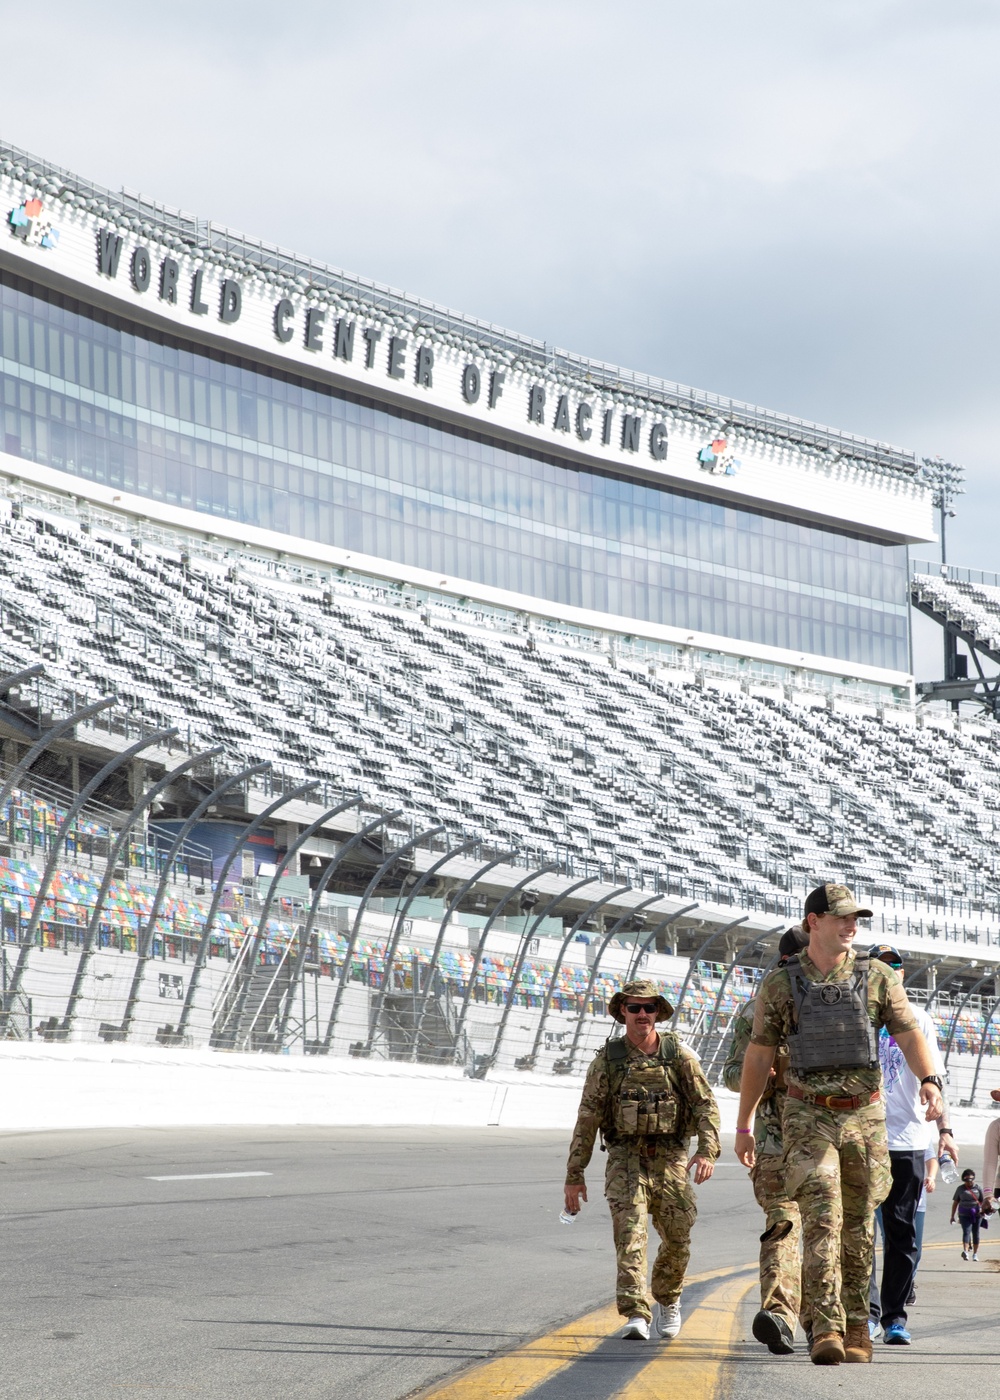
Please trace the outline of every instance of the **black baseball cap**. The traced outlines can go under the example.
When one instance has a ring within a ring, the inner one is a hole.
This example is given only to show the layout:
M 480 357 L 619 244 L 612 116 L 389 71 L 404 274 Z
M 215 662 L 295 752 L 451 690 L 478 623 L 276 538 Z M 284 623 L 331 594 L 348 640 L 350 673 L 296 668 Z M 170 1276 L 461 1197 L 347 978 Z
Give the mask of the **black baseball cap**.
M 853 915 L 862 918 L 873 918 L 873 910 L 858 906 L 853 894 L 846 886 L 835 883 L 826 883 L 816 888 L 807 896 L 804 907 L 804 915 L 814 914 L 821 916 L 828 913 L 838 917 Z
M 787 958 L 799 953 L 809 942 L 808 936 L 800 926 L 795 926 L 787 930 L 781 937 L 778 944 L 778 950 L 779 958 Z
M 870 959 L 876 959 L 896 970 L 901 970 L 903 965 L 902 959 L 898 950 L 891 945 L 884 943 L 873 945 L 869 950 L 868 955 Z

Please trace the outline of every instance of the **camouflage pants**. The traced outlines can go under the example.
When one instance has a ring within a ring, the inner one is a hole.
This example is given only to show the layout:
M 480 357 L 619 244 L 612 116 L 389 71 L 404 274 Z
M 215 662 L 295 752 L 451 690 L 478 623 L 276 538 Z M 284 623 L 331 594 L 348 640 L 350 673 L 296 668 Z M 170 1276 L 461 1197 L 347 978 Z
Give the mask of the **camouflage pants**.
M 651 1286 L 653 1298 L 664 1305 L 679 1300 L 690 1253 L 690 1232 L 697 1215 L 694 1192 L 687 1175 L 685 1150 L 658 1146 L 655 1157 L 645 1158 L 620 1146 L 609 1148 L 605 1190 L 612 1220 L 617 1259 L 617 1305 L 619 1313 L 626 1317 L 638 1315 L 651 1319 L 651 1308 L 647 1287 L 647 1216 L 651 1216 L 661 1242 L 652 1270 Z
M 793 1332 L 799 1315 L 801 1298 L 800 1215 L 798 1206 L 787 1192 L 783 1156 L 771 1154 L 757 1156 L 751 1175 L 755 1198 L 765 1214 L 765 1232 L 761 1235 L 759 1259 L 761 1308 L 779 1315 Z
M 830 1332 L 843 1334 L 846 1326 L 867 1324 L 869 1309 L 869 1285 L 874 1245 L 874 1211 L 890 1190 L 891 1181 L 884 1110 L 880 1103 L 852 1112 L 825 1109 L 788 1098 L 783 1109 L 786 1190 L 796 1199 L 801 1212 L 803 1244 L 802 1284 L 804 1297 L 803 1315 L 810 1320 L 815 1334 Z

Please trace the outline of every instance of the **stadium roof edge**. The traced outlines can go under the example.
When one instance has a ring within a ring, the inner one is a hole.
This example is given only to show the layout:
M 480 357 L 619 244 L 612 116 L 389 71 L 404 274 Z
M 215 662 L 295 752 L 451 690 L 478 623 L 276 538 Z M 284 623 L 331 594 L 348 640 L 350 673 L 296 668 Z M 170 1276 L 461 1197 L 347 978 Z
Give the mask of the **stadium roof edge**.
M 712 431 L 737 429 L 764 440 L 797 444 L 847 460 L 872 470 L 930 486 L 934 463 L 903 448 L 723 396 L 585 357 L 300 255 L 150 199 L 126 188 L 116 193 L 0 139 L 0 167 L 62 199 L 71 199 L 109 218 L 116 218 L 149 232 L 150 226 L 213 258 L 235 258 L 275 280 L 286 280 L 294 286 L 362 300 L 376 310 L 424 325 L 438 333 L 470 339 L 484 350 L 537 368 L 538 372 L 560 372 L 612 393 L 633 395 L 706 420 Z

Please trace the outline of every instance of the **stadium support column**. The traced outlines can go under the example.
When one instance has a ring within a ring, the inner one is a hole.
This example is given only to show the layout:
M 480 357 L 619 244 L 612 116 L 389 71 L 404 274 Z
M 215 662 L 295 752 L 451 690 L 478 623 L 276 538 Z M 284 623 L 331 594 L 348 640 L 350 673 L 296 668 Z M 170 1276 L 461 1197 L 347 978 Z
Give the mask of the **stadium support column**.
M 374 1040 L 382 1013 L 386 994 L 390 984 L 393 964 L 407 915 L 415 899 L 439 870 L 457 856 L 480 845 L 480 838 L 476 837 L 465 841 L 458 846 L 448 850 L 422 874 L 408 894 L 401 909 L 397 912 L 385 951 L 382 983 L 370 1018 L 369 1033 L 362 1052 L 368 1056 L 373 1049 Z M 422 1012 L 427 1003 L 443 938 L 443 919 L 428 967 L 427 982 L 423 990 L 422 1008 L 414 1033 L 414 1046 L 418 1042 L 423 1019 Z M 420 990 L 415 985 L 414 996 Z
M 926 989 L 930 995 L 936 990 L 934 980 L 930 975 L 933 969 L 945 961 L 948 955 L 943 954 L 926 963 L 919 966 L 905 978 L 903 983 L 904 989 L 909 988 L 917 978 L 923 975 L 927 975 L 928 981 Z
M 977 1058 L 971 1088 L 967 1099 L 964 1104 L 965 1107 L 974 1107 L 975 1097 L 981 1066 L 987 1043 L 990 1025 L 997 1010 L 1000 1005 L 1000 1000 L 994 998 L 991 1008 L 984 1021 L 979 1052 Z
M 993 980 L 997 977 L 997 968 L 992 968 L 973 984 L 959 1005 L 951 1021 L 944 1056 L 944 1064 L 947 1071 L 955 1034 L 961 1014 L 965 1010 L 974 994 L 987 982 Z
M 226 793 L 256 775 L 269 771 L 272 765 L 267 760 L 247 767 L 229 776 L 213 788 L 184 821 L 167 853 L 145 928 L 137 939 L 137 960 L 120 1030 L 108 1038 L 124 1040 L 128 1038 L 146 967 L 155 936 L 155 929 L 175 861 L 191 831 L 206 811 Z
M 713 931 L 690 958 L 688 967 L 682 984 L 674 1014 L 678 1021 L 694 969 L 703 954 L 716 939 L 732 929 L 748 921 L 749 915 L 744 915 L 724 926 Z
M 336 872 L 348 855 L 360 845 L 364 839 L 385 823 L 400 814 L 398 810 L 388 814 L 383 814 L 360 828 L 340 849 L 323 871 L 313 895 L 308 916 L 302 931 L 289 986 L 285 995 L 285 1003 L 279 1015 L 276 1037 L 278 1048 L 283 1045 L 284 1036 L 302 974 L 315 922 L 319 912 L 321 901 Z M 303 1028 L 304 1049 L 308 1052 L 310 1048 L 305 1042 L 305 1032 Z
M 978 960 L 972 960 L 961 965 L 948 974 L 943 980 L 939 982 L 930 993 L 925 1004 L 925 1009 L 929 1012 L 930 1008 L 940 992 L 952 981 L 966 971 L 976 969 L 979 965 Z
M 63 1039 L 69 1035 L 86 972 L 100 924 L 100 919 L 119 859 L 126 849 L 135 825 L 142 813 L 155 801 L 159 794 L 195 765 L 215 757 L 223 751 L 220 746 L 194 754 L 169 771 L 139 799 L 128 814 L 108 857 L 105 871 L 84 936 L 83 946 L 61 1026 L 60 1035 Z
M 640 945 L 637 937 L 635 951 L 627 969 L 625 979 L 626 983 L 635 977 L 641 965 L 642 959 L 654 945 L 658 934 L 685 915 L 695 910 L 700 906 L 696 901 L 678 910 L 663 921 L 650 932 Z
M 118 754 L 97 772 L 71 802 L 53 838 L 34 900 L 32 912 L 25 930 L 16 965 L 3 1001 L 3 1010 L 0 1014 L 0 1035 L 6 1029 L 10 1010 L 16 999 L 36 930 L 42 917 L 45 901 L 66 836 L 81 809 L 102 784 L 124 764 L 146 748 L 170 739 L 178 732 L 175 728 L 154 731 Z
M 599 876 L 589 877 L 577 881 L 560 891 L 545 903 L 523 935 L 512 973 L 510 986 L 488 1063 L 490 1067 L 495 1066 L 499 1054 L 510 1015 L 515 1001 L 517 990 L 531 940 L 544 919 L 552 909 L 579 889 L 598 880 Z
M 461 1044 L 473 992 L 485 952 L 488 935 L 495 921 L 511 901 L 536 880 L 545 874 L 558 872 L 560 866 L 555 862 L 548 862 L 532 871 L 503 895 L 493 908 L 484 925 L 474 954 L 465 992 L 456 1027 L 456 1045 Z M 489 1067 L 488 1057 L 481 1057 L 485 1068 Z
M 201 973 L 209 955 L 211 935 L 225 889 L 226 879 L 237 857 L 255 834 L 284 806 L 290 802 L 305 797 L 320 785 L 317 779 L 302 784 L 275 799 L 256 816 L 246 827 L 228 855 L 216 879 L 214 893 L 203 927 L 198 950 L 190 977 L 177 1027 L 178 1039 L 185 1035 Z
M 362 794 L 356 794 L 350 798 L 330 807 L 301 832 L 277 865 L 270 882 L 253 938 L 245 940 L 238 965 L 242 968 L 242 982 L 235 1001 L 221 1026 L 213 1028 L 211 1044 L 234 1049 L 250 987 L 250 982 L 266 937 L 267 922 L 282 877 L 307 841 L 331 819 L 354 806 L 360 806 L 363 800 Z
M 422 841 L 447 830 L 445 823 L 441 823 L 417 833 L 390 854 L 376 870 L 361 897 L 351 929 L 335 993 L 334 1000 L 323 1041 L 317 1048 L 320 1053 L 329 1053 L 343 997 L 350 974 L 350 967 L 360 930 L 363 917 L 369 901 L 383 878 L 402 856 L 414 848 Z
M 543 1037 L 545 1025 L 554 995 L 556 981 L 569 945 L 587 920 L 613 899 L 631 891 L 631 886 L 626 885 L 615 889 L 605 896 L 589 905 L 574 921 L 565 936 L 558 952 L 543 1002 L 539 1023 L 530 1052 L 523 1062 L 518 1064 L 518 1068 L 529 1070 L 534 1069 Z
M 569 1055 L 561 1064 L 564 1073 L 572 1073 L 583 1027 L 591 1001 L 602 958 L 613 940 L 626 924 L 640 916 L 645 909 L 664 897 L 658 893 L 641 902 L 615 922 L 606 932 L 594 958 L 578 1019 L 575 1027 Z M 682 914 L 698 906 L 690 905 L 677 912 L 669 915 L 655 926 L 649 936 L 649 941 L 654 940 L 658 933 Z
M 12 769 L 0 792 L 0 811 L 4 806 L 11 793 L 28 772 L 35 761 L 51 744 L 74 729 L 78 724 L 117 703 L 116 696 L 107 696 L 73 713 L 49 728 L 27 751 Z

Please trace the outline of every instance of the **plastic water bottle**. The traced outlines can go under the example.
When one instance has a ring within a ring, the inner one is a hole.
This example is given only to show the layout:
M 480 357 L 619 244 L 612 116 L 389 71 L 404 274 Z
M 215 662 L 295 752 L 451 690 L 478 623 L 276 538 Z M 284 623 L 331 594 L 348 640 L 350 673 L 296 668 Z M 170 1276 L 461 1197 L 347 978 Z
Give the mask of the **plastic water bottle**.
M 564 1208 L 559 1215 L 559 1222 L 563 1225 L 573 1225 L 578 1217 L 576 1214 L 571 1214 Z
M 958 1181 L 959 1177 L 958 1169 L 952 1158 L 947 1154 L 942 1154 L 939 1158 L 939 1174 L 942 1182 L 946 1185 L 951 1185 Z

